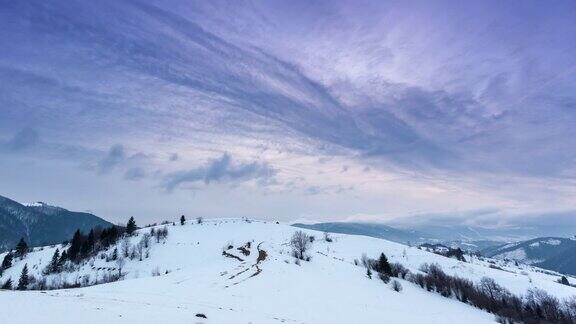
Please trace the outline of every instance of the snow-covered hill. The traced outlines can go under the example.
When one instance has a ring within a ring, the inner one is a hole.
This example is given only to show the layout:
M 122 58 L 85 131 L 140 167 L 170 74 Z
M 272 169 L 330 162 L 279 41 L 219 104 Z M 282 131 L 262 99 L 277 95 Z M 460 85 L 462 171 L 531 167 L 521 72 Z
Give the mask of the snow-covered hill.
M 322 241 L 322 233 L 304 230 L 316 237 L 309 254 L 312 258 L 310 262 L 295 263 L 288 243 L 296 228 L 282 224 L 232 219 L 207 220 L 203 224 L 167 225 L 169 233 L 166 241 L 150 242 L 148 257 L 127 259 L 122 271 L 126 277 L 122 281 L 82 288 L 45 291 L 0 291 L 3 318 L 15 323 L 163 323 L 367 323 L 387 321 L 398 323 L 437 323 L 460 322 L 474 323 L 493 322 L 495 316 L 471 306 L 427 291 L 405 280 L 399 280 L 404 290 L 397 292 L 374 276 L 371 280 L 365 275 L 366 270 L 353 262 L 364 253 L 373 258 L 383 252 L 393 261 L 400 262 L 415 273 L 423 263 L 437 263 L 448 273 L 477 281 L 486 276 L 493 278 L 500 284 L 516 294 L 524 294 L 529 288 L 538 287 L 562 299 L 576 294 L 576 288 L 557 283 L 558 275 L 527 266 L 516 267 L 503 261 L 471 259 L 469 263 L 447 258 L 412 247 L 370 237 L 333 234 L 333 242 Z M 111 248 L 72 272 L 49 276 L 48 281 L 90 282 L 118 272 L 117 262 L 105 260 L 112 252 Z M 11 277 L 15 282 L 26 263 L 32 275 L 38 276 L 49 262 L 55 249 L 63 246 L 55 246 L 33 251 L 23 260 L 15 260 L 13 266 L 5 271 L 1 280 Z M 135 246 L 150 229 L 145 227 L 129 240 Z M 251 253 L 245 256 L 238 247 L 243 247 Z M 195 317 L 203 313 L 207 318 Z

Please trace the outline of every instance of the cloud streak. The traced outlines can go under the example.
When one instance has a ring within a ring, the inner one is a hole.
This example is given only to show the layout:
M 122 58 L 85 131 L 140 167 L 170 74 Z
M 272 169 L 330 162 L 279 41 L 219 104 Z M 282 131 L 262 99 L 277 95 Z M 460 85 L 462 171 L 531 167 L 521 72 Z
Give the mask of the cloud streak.
M 219 158 L 211 161 L 205 165 L 195 168 L 171 173 L 165 176 L 162 185 L 166 190 L 170 191 L 182 186 L 202 184 L 207 185 L 214 183 L 229 183 L 236 184 L 246 182 L 252 180 L 258 180 L 261 184 L 271 179 L 275 173 L 274 169 L 265 163 L 255 162 L 249 162 L 249 163 L 233 161 L 232 157 L 227 152 Z
M 34 129 L 28 128 L 24 128 L 13 136 L 13 138 L 8 141 L 6 145 L 9 150 L 14 151 L 19 151 L 27 149 L 32 147 L 36 145 L 40 142 L 40 137 L 38 133 Z
M 104 174 L 108 173 L 115 167 L 126 160 L 126 155 L 125 150 L 123 145 L 117 144 L 112 146 L 104 157 L 99 161 L 97 166 L 99 174 Z

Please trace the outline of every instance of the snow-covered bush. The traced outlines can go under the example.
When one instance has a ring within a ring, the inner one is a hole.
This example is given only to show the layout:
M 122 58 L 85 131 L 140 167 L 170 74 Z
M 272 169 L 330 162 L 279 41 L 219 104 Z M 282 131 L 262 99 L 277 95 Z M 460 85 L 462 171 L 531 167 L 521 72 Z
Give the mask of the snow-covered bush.
M 391 286 L 392 284 L 392 289 L 397 292 L 403 291 L 402 290 L 402 286 L 398 280 L 393 280 Z
M 306 252 L 310 247 L 312 243 L 309 235 L 302 231 L 296 231 L 291 238 L 290 243 L 291 248 L 292 246 L 293 252 L 293 256 L 297 258 L 297 259 L 309 261 L 310 259 L 306 257 Z

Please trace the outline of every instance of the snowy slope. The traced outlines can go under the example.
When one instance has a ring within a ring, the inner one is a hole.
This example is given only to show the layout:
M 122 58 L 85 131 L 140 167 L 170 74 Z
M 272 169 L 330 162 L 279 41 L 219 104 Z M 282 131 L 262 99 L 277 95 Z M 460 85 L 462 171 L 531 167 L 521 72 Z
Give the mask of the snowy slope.
M 471 263 L 465 263 L 392 242 L 362 236 L 334 235 L 335 241 L 331 243 L 321 241 L 321 232 L 307 231 L 317 236 L 311 252 L 312 261 L 295 265 L 287 242 L 296 229 L 287 225 L 237 220 L 212 220 L 200 225 L 168 226 L 169 236 L 165 243 L 153 243 L 148 259 L 128 261 L 123 271 L 127 273 L 125 281 L 83 288 L 42 292 L 0 291 L 0 304 L 6 317 L 15 323 L 58 323 L 76 323 L 80 317 L 84 323 L 122 323 L 136 321 L 143 323 L 169 322 L 174 323 L 268 323 L 282 322 L 303 323 L 367 323 L 389 319 L 397 323 L 493 322 L 494 316 L 465 304 L 427 292 L 406 281 L 401 281 L 404 291 L 396 292 L 378 279 L 368 279 L 363 268 L 354 265 L 353 260 L 365 253 L 373 257 L 384 251 L 391 260 L 401 262 L 415 272 L 423 262 L 438 262 L 446 272 L 477 280 L 486 275 L 492 277 L 514 293 L 524 293 L 528 288 L 538 286 L 559 297 L 575 296 L 576 289 L 556 283 L 557 276 L 539 272 L 531 268 L 524 269 L 505 267 L 506 271 L 489 268 L 487 261 L 475 260 Z M 31 269 L 31 273 L 39 273 L 49 260 L 55 248 L 48 248 L 34 252 L 5 272 L 2 281 L 11 275 L 16 281 L 25 261 Z M 87 263 L 76 273 L 69 274 L 62 280 L 73 280 L 78 276 L 89 274 L 90 280 L 109 271 L 115 272 L 115 264 L 98 258 Z M 228 252 L 245 259 L 241 262 L 222 255 L 223 246 L 231 244 L 237 247 L 251 241 L 250 255 L 246 257 L 234 248 Z M 265 250 L 268 257 L 263 261 L 257 262 L 258 249 Z M 196 318 L 197 313 L 204 313 L 209 319 Z M 163 274 L 157 277 L 151 275 L 157 269 Z M 140 236 L 150 229 L 141 229 Z M 141 238 L 135 236 L 131 241 L 136 242 Z M 33 308 L 34 312 L 25 311 Z

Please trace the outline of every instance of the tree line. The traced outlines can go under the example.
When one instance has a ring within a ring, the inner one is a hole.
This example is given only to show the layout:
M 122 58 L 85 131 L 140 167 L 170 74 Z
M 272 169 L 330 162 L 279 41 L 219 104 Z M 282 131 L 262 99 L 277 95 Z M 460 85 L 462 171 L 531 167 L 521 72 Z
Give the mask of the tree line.
M 400 263 L 389 263 L 383 252 L 378 259 L 371 259 L 363 255 L 361 261 L 354 260 L 357 265 L 360 263 L 367 268 L 367 276 L 372 279 L 372 271 L 376 271 L 379 278 L 388 283 L 391 277 L 405 279 L 430 292 L 437 293 L 446 298 L 454 298 L 459 301 L 489 312 L 495 314 L 499 323 L 551 323 L 576 324 L 576 297 L 562 301 L 541 289 L 536 288 L 530 289 L 525 296 L 514 295 L 491 278 L 485 277 L 475 284 L 470 280 L 446 274 L 438 264 L 422 264 L 419 273 L 412 273 Z M 394 282 L 393 289 L 399 291 L 398 283 Z

